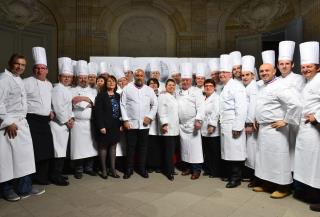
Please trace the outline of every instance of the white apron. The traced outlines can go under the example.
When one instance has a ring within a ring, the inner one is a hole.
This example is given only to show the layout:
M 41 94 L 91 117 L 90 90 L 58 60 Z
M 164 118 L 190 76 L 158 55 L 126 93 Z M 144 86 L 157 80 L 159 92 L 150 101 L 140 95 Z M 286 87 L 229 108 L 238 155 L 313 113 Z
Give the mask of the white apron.
M 254 132 L 253 133 L 249 135 L 248 133 L 246 136 L 246 142 L 247 158 L 245 162 L 245 166 L 246 166 L 252 169 L 255 169 L 256 154 L 257 148 L 257 134 L 258 133 Z
M 54 150 L 54 156 L 55 158 L 59 158 L 66 157 L 67 148 L 68 144 L 69 134 L 69 130 L 66 125 L 61 125 L 54 121 L 50 121 L 50 126 L 53 138 Z
M 20 120 L 15 123 L 18 129 L 17 132 L 17 136 L 13 139 L 9 139 L 8 135 L 4 136 L 4 129 L 0 130 L 0 183 L 13 179 L 25 176 L 30 174 L 35 173 L 35 164 L 33 146 L 29 126 L 25 118 L 21 118 Z
M 126 134 L 124 132 L 120 132 L 120 140 L 117 144 L 116 149 L 116 154 L 117 158 L 119 155 L 119 157 L 127 155 L 126 154 L 126 148 L 125 150 L 126 144 Z
M 246 158 L 246 148 L 245 143 L 246 137 L 244 132 L 243 130 L 239 138 L 234 139 L 232 135 L 232 130 L 233 124 L 231 123 L 224 123 L 222 124 L 221 125 L 221 138 L 220 136 L 221 142 L 221 157 L 223 160 L 238 161 L 244 161 Z
M 294 178 L 299 181 L 303 183 L 312 187 L 320 189 L 320 130 L 316 129 L 311 123 L 305 124 L 303 120 L 300 124 L 299 132 L 298 133 L 296 143 L 295 159 Z
M 191 119 L 191 120 L 184 124 L 180 124 L 180 133 L 181 153 L 181 157 L 182 161 L 190 163 L 202 163 L 204 162 L 203 157 L 202 145 L 201 134 L 200 130 L 194 130 L 194 125 L 195 119 Z
M 270 124 L 262 124 L 259 126 L 258 139 L 258 143 L 256 155 L 255 171 L 255 175 L 260 178 L 277 184 L 284 185 L 291 184 L 293 180 L 292 177 L 290 163 L 290 158 L 288 137 L 289 127 L 287 126 L 277 129 L 272 128 Z

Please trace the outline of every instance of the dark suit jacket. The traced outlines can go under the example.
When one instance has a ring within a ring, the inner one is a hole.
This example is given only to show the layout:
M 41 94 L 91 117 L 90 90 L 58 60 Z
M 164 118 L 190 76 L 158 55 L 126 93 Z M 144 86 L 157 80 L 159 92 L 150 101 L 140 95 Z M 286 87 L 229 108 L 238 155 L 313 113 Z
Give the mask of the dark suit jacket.
M 95 127 L 98 131 L 103 128 L 110 129 L 115 124 L 112 122 L 116 121 L 119 122 L 119 120 L 115 120 L 112 115 L 112 106 L 111 101 L 107 92 L 108 91 L 103 91 L 105 92 L 98 93 L 98 94 L 95 99 L 94 114 L 94 119 L 93 119 Z M 120 103 L 120 95 L 117 93 L 115 93 L 115 97 L 118 102 Z

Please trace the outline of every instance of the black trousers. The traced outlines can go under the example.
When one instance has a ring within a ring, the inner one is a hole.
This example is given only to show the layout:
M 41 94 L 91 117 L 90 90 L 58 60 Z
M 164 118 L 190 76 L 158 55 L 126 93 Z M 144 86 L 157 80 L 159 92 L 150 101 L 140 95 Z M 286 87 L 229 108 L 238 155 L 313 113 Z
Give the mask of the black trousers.
M 226 161 L 228 170 L 229 172 L 229 176 L 228 176 L 230 180 L 237 181 L 241 181 L 242 179 L 242 170 L 244 163 L 244 161 Z
M 126 148 L 127 154 L 127 170 L 133 170 L 134 166 L 134 162 L 135 150 L 137 149 L 138 158 L 137 167 L 140 171 L 145 171 L 146 167 L 146 161 L 148 145 L 148 137 L 149 129 L 132 129 L 127 131 L 127 150 Z
M 33 174 L 33 181 L 37 184 L 44 184 L 44 185 L 48 184 L 49 180 L 49 171 L 50 161 L 49 159 L 47 160 L 43 160 L 35 162 L 36 168 L 36 172 L 37 173 Z
M 174 164 L 173 159 L 175 151 L 179 137 L 177 136 L 163 136 L 163 140 L 164 154 L 164 170 L 166 174 L 173 174 L 174 172 Z
M 211 175 L 215 177 L 221 177 L 222 175 L 222 170 L 223 162 L 221 158 L 221 154 L 220 137 L 202 137 L 202 143 L 204 159 L 204 170 L 210 175 Z
M 147 164 L 147 168 L 150 169 L 161 169 L 162 167 L 163 146 L 162 142 L 162 138 L 161 136 L 149 135 L 148 138 L 148 147 Z
M 51 169 L 50 178 L 52 179 L 56 179 L 62 176 L 63 171 L 64 167 L 64 162 L 66 158 L 62 157 L 60 158 L 53 158 L 51 161 Z

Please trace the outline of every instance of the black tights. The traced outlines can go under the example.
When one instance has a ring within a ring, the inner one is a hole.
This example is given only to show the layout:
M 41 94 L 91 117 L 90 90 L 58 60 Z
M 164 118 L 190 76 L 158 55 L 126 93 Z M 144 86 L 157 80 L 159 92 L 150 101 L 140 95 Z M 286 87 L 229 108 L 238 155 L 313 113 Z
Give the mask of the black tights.
M 102 145 L 103 144 L 99 145 L 99 153 L 100 163 L 101 165 L 102 175 L 106 175 L 107 173 L 107 164 L 108 148 L 109 150 L 110 166 L 111 172 L 115 173 L 115 169 L 116 151 L 116 144 L 110 145 L 109 146 L 104 144 Z

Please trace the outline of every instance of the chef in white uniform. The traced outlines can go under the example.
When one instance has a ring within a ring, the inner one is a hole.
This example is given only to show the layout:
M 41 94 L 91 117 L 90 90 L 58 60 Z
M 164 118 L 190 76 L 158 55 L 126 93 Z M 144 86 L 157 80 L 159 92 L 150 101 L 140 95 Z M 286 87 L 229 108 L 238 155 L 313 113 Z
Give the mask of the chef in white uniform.
M 241 76 L 241 72 L 242 62 L 241 53 L 238 51 L 234 51 L 229 54 L 231 58 L 232 64 L 232 69 L 233 79 L 240 84 L 243 85 Z
M 128 82 L 129 83 L 133 82 L 134 78 L 133 76 L 133 72 L 131 66 L 130 59 L 125 59 L 123 62 L 123 66 L 124 72 Z
M 201 137 L 201 126 L 204 116 L 204 101 L 203 97 L 201 93 L 197 88 L 192 86 L 192 64 L 188 62 L 180 64 L 180 71 L 182 76 L 181 85 L 181 90 L 177 96 L 178 105 L 179 111 L 180 135 L 181 151 L 181 160 L 187 164 L 185 169 L 182 173 L 183 177 L 192 174 L 191 179 L 194 180 L 199 178 L 201 173 L 201 163 L 203 163 L 203 157 Z
M 28 124 L 26 120 L 27 108 L 27 103 L 26 94 L 22 80 L 20 76 L 24 73 L 26 65 L 26 58 L 22 55 L 18 54 L 14 54 L 10 57 L 8 68 L 2 74 L 0 80 L 0 161 L 0 184 L 2 196 L 5 199 L 9 201 L 18 201 L 20 196 L 27 195 L 31 190 L 32 186 L 32 182 L 29 175 L 35 172 L 35 167 L 34 154 L 31 136 Z M 17 189 L 14 189 L 14 185 L 17 185 Z
M 204 96 L 205 101 L 204 102 L 205 116 L 203 120 L 201 131 L 202 139 L 202 143 L 204 159 L 204 170 L 206 174 L 210 178 L 217 177 L 221 177 L 222 171 L 221 149 L 220 140 L 219 110 L 219 95 L 215 91 L 215 82 L 211 79 L 207 79 L 204 83 Z
M 319 199 L 320 189 L 320 146 L 319 148 L 320 134 L 319 126 L 320 120 L 320 87 L 319 60 L 319 42 L 313 41 L 300 43 L 301 69 L 302 74 L 307 81 L 307 82 L 302 92 L 302 104 L 303 106 L 300 124 L 296 142 L 294 175 L 294 179 L 308 186 L 303 188 L 302 197 L 308 202 L 317 203 L 311 205 L 310 208 L 315 211 L 320 211 L 320 203 Z
M 39 47 L 33 47 L 32 52 L 34 61 L 33 72 L 32 76 L 23 80 L 27 96 L 27 101 L 28 109 L 27 120 L 29 125 L 33 142 L 36 165 L 36 173 L 34 176 L 34 182 L 42 185 L 49 185 L 49 168 L 50 160 L 54 158 L 53 140 L 49 122 L 53 117 L 53 113 L 51 109 L 51 98 L 52 84 L 46 79 L 48 72 L 46 54 L 45 48 Z
M 232 78 L 232 60 L 230 55 L 224 54 L 220 56 L 220 73 L 219 75 L 221 82 L 225 85 L 220 95 L 220 112 L 221 134 L 221 151 L 222 159 L 225 160 L 228 166 L 228 182 L 226 186 L 228 188 L 234 188 L 241 184 L 241 172 L 246 156 L 246 146 L 245 139 L 246 139 L 244 130 L 247 111 L 246 94 L 244 86 Z
M 214 80 L 216 85 L 215 86 L 215 91 L 219 96 L 223 88 L 223 84 L 221 82 L 219 77 L 220 63 L 220 59 L 218 58 L 210 58 L 208 62 L 208 66 L 210 71 L 210 78 Z
M 175 82 L 176 83 L 175 88 L 175 93 L 179 93 L 179 92 L 181 89 L 180 84 L 181 86 L 181 74 L 179 70 L 178 63 L 177 65 L 176 61 L 172 60 L 167 63 L 169 72 L 169 78 L 173 79 Z
M 59 83 L 53 88 L 52 93 L 52 108 L 55 115 L 54 119 L 50 123 L 51 131 L 53 136 L 54 152 L 53 168 L 51 172 L 51 182 L 57 185 L 64 186 L 69 185 L 69 182 L 62 175 L 64 165 L 64 161 L 66 156 L 69 138 L 70 130 L 73 126 L 74 122 L 74 116 L 72 110 L 72 100 L 71 85 L 73 77 L 73 73 L 72 60 L 67 57 L 58 58 L 59 72 Z
M 257 143 L 257 132 L 254 127 L 255 121 L 255 110 L 256 98 L 258 89 L 257 84 L 255 78 L 255 56 L 247 55 L 242 57 L 242 80 L 246 90 L 247 102 L 248 107 L 245 126 L 246 138 L 246 143 L 247 157 L 245 165 L 248 169 L 248 175 L 250 179 L 249 187 L 254 187 L 256 180 L 254 177 L 255 160 Z
M 134 165 L 134 155 L 136 147 L 138 151 L 138 172 L 143 178 L 148 178 L 149 176 L 146 170 L 146 161 L 148 138 L 148 132 L 150 127 L 151 121 L 153 121 L 156 116 L 158 101 L 153 89 L 148 86 L 144 84 L 146 63 L 138 63 L 134 67 L 134 82 L 129 83 L 123 90 L 121 97 L 121 104 L 120 102 L 122 118 L 124 122 L 124 127 L 127 131 L 127 148 L 126 146 L 127 161 L 126 170 L 123 178 L 126 179 L 130 178 L 133 173 Z
M 83 172 L 94 177 L 96 174 L 93 170 L 94 157 L 97 156 L 97 149 L 96 144 L 93 138 L 91 121 L 92 107 L 96 96 L 88 84 L 88 69 L 87 62 L 83 60 L 77 61 L 76 72 L 78 76 L 78 86 L 72 89 L 73 100 L 72 100 L 74 117 L 75 119 L 73 128 L 71 130 L 71 160 L 74 160 L 75 164 L 75 170 L 74 177 L 81 180 Z
M 123 89 L 128 83 L 128 81 L 124 73 L 124 71 L 123 67 L 119 66 L 115 66 L 112 68 L 113 74 L 116 77 L 117 81 L 117 93 L 121 94 Z
M 88 82 L 90 87 L 96 89 L 96 81 L 98 69 L 98 64 L 95 62 L 89 62 L 88 65 Z
M 196 85 L 195 85 L 201 92 L 202 94 L 204 90 L 204 82 L 208 71 L 207 64 L 205 63 L 197 63 L 196 66 L 196 73 L 195 71 L 196 75 L 195 80 Z
M 174 181 L 174 171 L 173 158 L 176 146 L 178 145 L 179 133 L 180 128 L 179 124 L 178 109 L 178 103 L 175 97 L 175 87 L 176 85 L 174 80 L 169 78 L 166 83 L 166 92 L 160 94 L 158 100 L 158 117 L 159 121 L 160 135 L 162 136 L 164 149 L 164 173 L 169 180 Z
M 298 74 L 297 74 L 292 71 L 294 66 L 293 59 L 294 52 L 295 48 L 295 42 L 291 41 L 281 41 L 279 44 L 279 49 L 278 62 L 277 66 L 280 72 L 281 72 L 281 76 L 278 78 L 282 79 L 285 84 L 286 85 L 290 86 L 295 93 L 297 98 L 300 98 L 302 90 L 305 84 L 305 80 L 302 75 Z M 298 131 L 299 126 L 297 125 L 293 125 L 289 124 L 289 140 L 290 150 L 291 168 L 293 172 L 294 164 L 294 155 L 296 138 Z
M 290 161 L 288 132 L 289 132 L 288 124 L 299 124 L 301 113 L 301 103 L 294 93 L 291 91 L 290 87 L 286 86 L 282 81 L 275 76 L 276 72 L 274 61 L 274 52 L 266 52 L 263 57 L 264 64 L 261 65 L 259 71 L 260 76 L 263 82 L 258 89 L 258 94 L 256 98 L 256 120 L 259 125 L 258 138 L 258 145 L 256 154 L 255 173 L 256 176 L 265 182 L 260 186 L 254 187 L 253 190 L 257 192 L 273 192 L 271 195 L 272 198 L 282 198 L 288 196 L 291 192 L 290 185 L 292 182 L 291 165 Z

